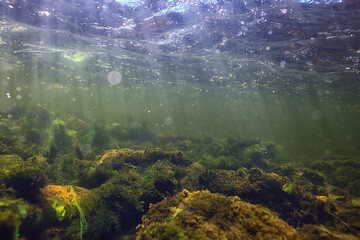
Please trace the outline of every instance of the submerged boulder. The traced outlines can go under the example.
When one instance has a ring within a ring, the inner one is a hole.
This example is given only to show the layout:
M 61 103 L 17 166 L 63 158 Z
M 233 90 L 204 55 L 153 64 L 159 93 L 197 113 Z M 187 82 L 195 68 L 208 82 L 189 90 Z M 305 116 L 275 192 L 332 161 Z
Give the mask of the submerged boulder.
M 228 197 L 218 194 L 214 194 L 208 191 L 199 191 L 191 193 L 185 190 L 171 198 L 165 199 L 159 203 L 151 205 L 149 212 L 143 218 L 142 224 L 138 227 L 137 240 L 154 239 L 259 239 L 298 239 L 298 235 L 295 229 L 279 218 L 276 214 L 265 208 L 260 206 L 242 202 L 239 197 Z
M 106 151 L 102 156 L 99 163 L 104 165 L 109 166 L 113 169 L 117 170 L 125 166 L 140 166 L 144 167 L 154 163 L 160 160 L 166 160 L 170 162 L 175 165 L 184 166 L 188 166 L 193 162 L 183 155 L 181 151 L 164 151 L 157 149 L 135 150 L 124 148 L 122 149 L 115 149 Z
M 14 154 L 15 155 L 0 155 L 0 162 L 2 166 L 0 170 L 0 185 L 13 190 L 16 197 L 24 199 L 31 202 L 36 202 L 40 195 L 40 189 L 45 186 L 46 182 L 46 178 L 43 172 L 37 167 L 27 163 L 20 157 Z

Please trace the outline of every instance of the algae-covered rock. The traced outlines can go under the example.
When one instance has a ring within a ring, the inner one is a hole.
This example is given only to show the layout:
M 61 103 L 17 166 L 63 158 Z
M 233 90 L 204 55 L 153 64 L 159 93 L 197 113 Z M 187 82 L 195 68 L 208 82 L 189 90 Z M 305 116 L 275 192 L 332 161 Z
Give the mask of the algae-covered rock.
M 140 221 L 142 216 L 145 212 L 150 202 L 156 202 L 161 200 L 163 198 L 157 194 L 152 181 L 148 181 L 133 169 L 122 169 L 113 177 L 99 187 L 91 190 L 81 199 L 80 204 L 86 209 L 92 209 L 89 213 L 90 217 L 88 223 L 88 227 L 84 235 L 89 239 L 100 239 L 107 234 L 118 234 L 125 233 L 134 228 Z
M 198 190 L 202 188 L 199 182 L 199 177 L 207 172 L 207 169 L 201 164 L 197 162 L 196 162 L 192 164 L 187 168 L 187 173 L 180 181 L 181 187 L 190 191 L 194 191 Z
M 67 129 L 64 124 L 56 124 L 53 135 L 54 139 L 55 146 L 60 150 L 58 151 L 65 151 L 72 147 L 73 141 L 71 134 L 72 132 Z
M 360 175 L 360 159 L 355 157 L 339 156 L 332 156 L 328 157 L 314 161 L 308 166 L 317 170 L 325 176 L 328 183 L 343 188 L 347 186 L 351 182 L 358 180 Z
M 4 154 L 8 152 L 8 148 L 7 147 L 4 143 L 0 141 L 0 154 Z
M 26 117 L 26 122 L 33 127 L 39 129 L 46 129 L 51 123 L 51 116 L 50 112 L 41 106 L 37 105 L 33 106 L 28 110 L 28 111 L 25 117 Z
M 297 229 L 300 235 L 300 239 L 303 240 L 353 240 L 359 239 L 356 236 L 344 233 L 324 227 L 324 226 L 309 225 L 305 225 L 302 227 Z
M 188 158 L 183 155 L 181 151 L 164 151 L 157 149 L 135 150 L 124 148 L 122 149 L 115 149 L 106 151 L 102 156 L 99 163 L 110 167 L 113 169 L 117 170 L 124 166 L 128 165 L 137 166 L 146 166 L 154 163 L 160 160 L 167 160 L 176 165 L 184 166 L 188 166 L 192 163 Z
M 200 239 L 204 240 L 209 239 L 297 239 L 298 236 L 294 228 L 290 227 L 287 223 L 278 218 L 276 214 L 263 207 L 243 202 L 237 197 L 227 197 L 217 194 L 213 194 L 208 191 L 200 191 L 191 193 L 185 190 L 171 198 L 165 199 L 161 202 L 151 206 L 149 211 L 143 218 L 142 224 L 138 227 L 137 240 L 154 239 Z
M 295 226 L 305 223 L 318 223 L 319 220 L 315 213 L 316 206 L 314 205 L 315 197 L 308 192 L 302 190 L 302 186 L 293 183 L 286 178 L 273 173 L 267 173 L 258 168 L 247 169 L 245 168 L 241 168 L 236 171 L 228 170 L 208 170 L 199 176 L 199 182 L 203 189 L 207 189 L 215 193 L 219 193 L 234 196 L 234 195 L 238 196 L 245 201 L 255 204 L 261 204 L 274 211 L 278 212 L 282 219 Z
M 46 182 L 46 178 L 43 172 L 38 168 L 34 166 L 27 164 L 17 155 L 0 155 L 0 162 L 2 166 L 0 170 L 0 184 L 4 184 L 5 187 L 13 189 L 15 196 L 33 202 L 37 201 L 40 194 L 40 188 L 44 187 Z
M 226 170 L 209 170 L 200 176 L 199 180 L 201 185 L 212 192 L 221 193 L 228 195 L 236 195 L 242 198 L 245 198 L 255 203 L 262 203 L 264 200 L 274 202 L 284 197 L 285 193 L 283 189 L 287 181 L 286 179 L 276 174 L 270 173 L 266 173 L 260 169 L 254 168 L 249 170 L 245 168 L 241 168 L 236 171 Z

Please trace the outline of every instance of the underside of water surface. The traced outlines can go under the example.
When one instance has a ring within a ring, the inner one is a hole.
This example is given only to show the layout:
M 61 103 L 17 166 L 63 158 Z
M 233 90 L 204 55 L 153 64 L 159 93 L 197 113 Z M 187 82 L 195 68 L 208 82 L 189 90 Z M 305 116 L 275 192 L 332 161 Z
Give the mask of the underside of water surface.
M 167 0 L 128 1 L 124 0 L 0 0 L 0 235 L 7 239 L 358 239 L 360 230 L 360 37 L 360 3 L 355 0 Z

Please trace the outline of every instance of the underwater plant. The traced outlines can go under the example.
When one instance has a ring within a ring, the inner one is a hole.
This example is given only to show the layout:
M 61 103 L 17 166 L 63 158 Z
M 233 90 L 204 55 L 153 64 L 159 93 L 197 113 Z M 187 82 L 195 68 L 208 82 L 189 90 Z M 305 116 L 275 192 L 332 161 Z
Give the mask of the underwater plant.
M 48 185 L 41 191 L 45 197 L 46 201 L 50 204 L 56 215 L 59 221 L 62 221 L 66 219 L 71 220 L 77 212 L 79 219 L 79 236 L 82 240 L 83 233 L 87 228 L 87 222 L 84 211 L 80 204 L 78 199 L 80 198 L 79 193 L 84 194 L 88 191 L 87 189 L 76 187 L 76 191 L 72 185 L 62 186 L 52 185 Z
M 84 211 L 79 204 L 77 199 L 77 195 L 75 191 L 74 190 L 73 186 L 70 186 L 71 194 L 73 194 L 72 204 L 77 208 L 79 214 L 80 226 L 80 239 L 82 239 L 83 233 L 85 229 L 86 231 L 87 226 L 87 222 L 86 220 Z
M 226 197 L 222 195 L 210 193 L 209 191 L 199 191 L 191 193 L 185 190 L 166 200 L 165 199 L 159 203 L 152 205 L 149 211 L 143 218 L 143 223 L 138 228 L 136 240 L 157 239 L 200 239 L 204 240 L 209 239 L 290 239 L 298 239 L 298 235 L 295 229 L 282 220 L 274 213 L 263 207 L 243 202 L 237 197 Z

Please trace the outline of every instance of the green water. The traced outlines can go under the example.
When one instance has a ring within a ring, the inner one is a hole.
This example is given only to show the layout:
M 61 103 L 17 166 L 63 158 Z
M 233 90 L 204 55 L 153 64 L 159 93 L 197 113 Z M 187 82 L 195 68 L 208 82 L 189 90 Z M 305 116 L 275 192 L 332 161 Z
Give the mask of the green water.
M 200 239 L 218 239 L 213 236 L 239 236 L 232 239 L 277 236 L 292 239 L 354 239 L 359 236 L 360 177 L 360 4 L 355 0 L 160 0 L 153 1 L 101 0 L 0 0 L 0 239 L 10 239 Z
M 97 80 L 91 78 L 91 74 L 87 73 L 87 83 L 80 87 L 78 82 L 86 75 L 80 72 L 76 78 L 70 74 L 51 76 L 47 78 L 46 74 L 13 71 L 1 74 L 2 80 L 1 85 L 2 107 L 1 120 L 7 119 L 11 121 L 17 121 L 18 109 L 23 108 L 29 109 L 33 106 L 39 105 L 63 119 L 74 117 L 86 120 L 88 123 L 115 124 L 130 123 L 143 124 L 152 132 L 158 136 L 179 136 L 192 138 L 207 137 L 223 138 L 232 137 L 243 139 L 252 139 L 266 141 L 272 141 L 282 146 L 284 153 L 294 156 L 315 156 L 325 154 L 341 154 L 350 155 L 359 153 L 360 135 L 360 101 L 357 95 L 321 85 L 316 83 L 299 87 L 294 87 L 285 84 L 270 86 L 259 86 L 246 88 L 219 86 L 208 84 L 185 84 L 173 83 L 171 79 L 165 79 L 161 82 L 154 85 L 134 83 L 131 87 L 131 80 L 125 78 L 118 86 L 113 86 L 107 83 L 105 74 L 100 78 L 101 84 L 89 84 Z M 72 78 L 71 82 L 62 84 L 63 79 Z M 315 79 L 322 74 L 312 74 Z M 9 119 L 8 114 L 14 116 Z

